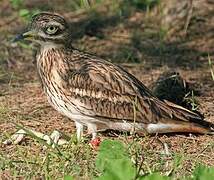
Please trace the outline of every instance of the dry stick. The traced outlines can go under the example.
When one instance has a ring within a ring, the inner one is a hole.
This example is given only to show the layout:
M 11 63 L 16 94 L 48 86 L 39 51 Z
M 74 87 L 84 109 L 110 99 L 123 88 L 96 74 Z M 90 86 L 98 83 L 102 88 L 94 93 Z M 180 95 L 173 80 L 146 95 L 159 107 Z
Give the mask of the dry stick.
M 210 144 L 209 144 L 203 149 L 202 150 L 196 157 L 197 160 L 199 157 L 199 156 L 203 155 L 203 152 L 206 151 L 209 146 L 213 146 Z
M 157 136 L 156 140 L 163 146 L 164 154 L 164 155 L 168 156 L 171 155 L 170 150 L 169 152 L 168 144 L 166 142 L 162 142 L 158 136 Z
M 189 4 L 190 8 L 187 14 L 187 17 L 186 22 L 184 28 L 184 34 L 186 35 L 187 34 L 187 30 L 192 16 L 193 8 L 193 0 L 189 0 Z
M 57 146 L 56 145 L 54 149 L 50 144 L 46 143 L 48 142 L 43 141 L 42 136 L 44 136 L 44 134 L 36 132 L 36 133 L 35 135 L 35 131 L 29 130 L 18 124 L 14 122 L 9 120 L 9 122 L 10 122 L 16 126 L 17 127 L 21 129 L 27 133 L 25 134 L 27 134 L 39 141 L 39 142 L 52 149 L 56 152 L 57 155 L 59 155 L 59 157 L 62 157 L 66 159 L 66 160 L 70 160 L 66 157 L 65 157 Z M 40 137 L 36 136 L 36 134 L 43 135 Z

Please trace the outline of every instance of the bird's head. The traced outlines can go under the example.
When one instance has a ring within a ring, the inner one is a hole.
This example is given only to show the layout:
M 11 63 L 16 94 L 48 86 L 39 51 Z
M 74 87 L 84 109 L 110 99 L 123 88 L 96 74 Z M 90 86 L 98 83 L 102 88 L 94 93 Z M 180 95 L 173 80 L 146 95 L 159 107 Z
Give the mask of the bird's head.
M 43 46 L 48 45 L 56 45 L 54 46 L 61 45 L 65 45 L 70 42 L 69 39 L 70 39 L 69 34 L 69 28 L 68 24 L 64 18 L 63 17 L 56 14 L 48 13 L 40 13 L 33 16 L 31 21 L 27 29 L 27 31 L 17 36 L 14 40 L 15 42 L 21 40 L 27 40 L 38 43 L 39 44 Z

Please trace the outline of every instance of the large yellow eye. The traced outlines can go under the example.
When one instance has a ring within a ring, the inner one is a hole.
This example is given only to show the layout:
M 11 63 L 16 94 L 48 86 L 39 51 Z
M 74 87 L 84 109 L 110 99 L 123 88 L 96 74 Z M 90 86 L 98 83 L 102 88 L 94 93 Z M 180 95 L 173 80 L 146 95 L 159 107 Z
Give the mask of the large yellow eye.
M 56 26 L 52 26 L 54 25 L 47 27 L 46 32 L 46 33 L 51 35 L 56 33 L 58 31 L 58 27 Z

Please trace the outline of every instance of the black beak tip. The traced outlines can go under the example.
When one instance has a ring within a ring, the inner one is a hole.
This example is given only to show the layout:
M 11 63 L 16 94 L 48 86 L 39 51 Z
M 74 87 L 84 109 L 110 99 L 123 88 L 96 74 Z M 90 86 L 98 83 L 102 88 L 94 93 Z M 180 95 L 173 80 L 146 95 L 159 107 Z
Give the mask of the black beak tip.
M 17 35 L 13 40 L 12 38 L 11 42 L 14 43 L 23 39 L 24 39 L 24 38 L 23 34 L 21 34 Z

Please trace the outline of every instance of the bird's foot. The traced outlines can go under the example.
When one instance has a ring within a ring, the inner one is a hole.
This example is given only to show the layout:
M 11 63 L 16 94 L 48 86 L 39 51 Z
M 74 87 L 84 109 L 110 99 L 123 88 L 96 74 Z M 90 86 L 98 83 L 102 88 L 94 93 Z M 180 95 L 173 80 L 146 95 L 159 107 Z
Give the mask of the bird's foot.
M 93 139 L 89 142 L 89 144 L 93 149 L 97 150 L 101 142 L 101 139 L 98 137 L 97 137 Z
M 62 136 L 63 135 L 59 132 L 55 130 L 54 130 L 50 136 L 47 135 L 40 132 L 38 132 L 33 130 L 25 129 L 27 130 L 21 129 L 20 129 L 8 139 L 2 143 L 6 145 L 14 144 L 18 144 L 23 141 L 24 137 L 27 135 L 29 135 L 33 137 L 38 138 L 42 140 L 46 141 L 47 144 L 52 146 L 54 149 L 56 146 L 57 145 L 62 145 L 68 143 L 68 141 L 64 139 L 60 139 Z

